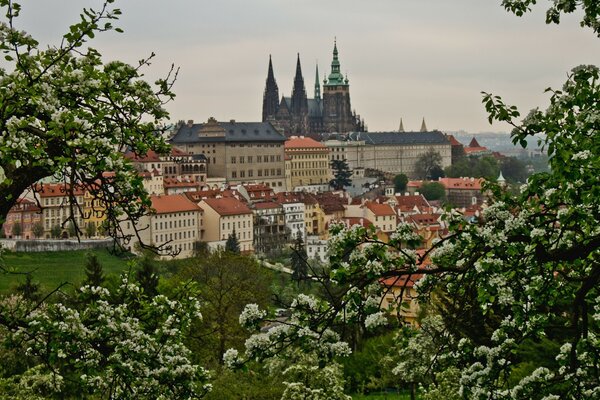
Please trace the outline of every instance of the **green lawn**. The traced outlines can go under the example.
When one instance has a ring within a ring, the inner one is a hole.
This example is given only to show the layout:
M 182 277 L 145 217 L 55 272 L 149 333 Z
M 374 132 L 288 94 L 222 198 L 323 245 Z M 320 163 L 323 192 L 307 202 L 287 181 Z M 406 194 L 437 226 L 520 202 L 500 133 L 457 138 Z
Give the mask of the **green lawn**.
M 77 285 L 85 278 L 85 256 L 88 251 L 63 251 L 61 252 L 42 252 L 20 253 L 5 252 L 2 261 L 7 268 L 13 271 L 23 272 L 32 271 L 33 281 L 41 284 L 42 293 L 48 292 L 62 283 L 67 282 Z M 105 275 L 116 274 L 128 269 L 127 260 L 111 254 L 106 250 L 93 250 L 104 269 Z M 0 273 L 0 293 L 7 293 L 25 279 L 22 275 Z

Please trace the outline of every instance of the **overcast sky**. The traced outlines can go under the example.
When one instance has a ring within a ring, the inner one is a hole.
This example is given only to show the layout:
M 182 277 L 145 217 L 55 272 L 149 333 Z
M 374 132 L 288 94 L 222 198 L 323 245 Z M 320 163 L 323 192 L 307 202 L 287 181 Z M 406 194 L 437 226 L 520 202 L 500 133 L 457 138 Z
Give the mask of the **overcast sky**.
M 219 120 L 260 121 L 269 54 L 271 54 L 280 95 L 291 95 L 296 53 L 300 53 L 307 93 L 313 97 L 315 65 L 318 60 L 320 74 L 329 73 L 334 37 L 337 37 L 341 69 L 349 77 L 352 106 L 365 120 L 370 131 L 396 130 L 402 117 L 406 130 L 418 130 L 423 116 L 429 129 L 479 131 L 509 131 L 507 126 L 488 124 L 479 92 L 486 91 L 501 95 L 506 102 L 518 106 L 525 115 L 530 108 L 547 105 L 546 87 L 560 87 L 572 67 L 582 64 L 600 64 L 600 41 L 591 30 L 580 28 L 578 16 L 565 17 L 560 25 L 546 25 L 544 21 L 545 1 L 532 14 L 519 18 L 505 12 L 498 0 L 123 0 L 115 3 L 124 12 L 118 24 L 126 32 L 101 34 L 90 45 L 102 51 L 106 60 L 118 59 L 133 63 L 155 51 L 157 58 L 146 74 L 150 80 L 167 73 L 172 62 L 181 69 L 175 88 L 176 100 L 168 105 L 172 120 L 206 121 L 212 115 Z M 71 23 L 76 22 L 81 6 L 98 6 L 100 1 L 66 0 L 41 1 L 21 0 L 23 11 L 17 27 L 32 33 L 41 43 L 56 44 Z

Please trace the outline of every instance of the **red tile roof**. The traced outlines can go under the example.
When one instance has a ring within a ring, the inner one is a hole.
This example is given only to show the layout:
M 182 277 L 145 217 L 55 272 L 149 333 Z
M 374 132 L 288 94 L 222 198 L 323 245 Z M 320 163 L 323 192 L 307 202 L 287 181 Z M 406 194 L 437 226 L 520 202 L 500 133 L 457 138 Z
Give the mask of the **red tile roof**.
M 233 197 L 224 197 L 220 198 L 208 198 L 203 200 L 207 205 L 217 212 L 220 216 L 227 215 L 253 214 L 252 213 L 251 209 L 245 204 L 239 200 Z
M 62 183 L 63 184 L 46 184 L 36 185 L 35 190 L 42 198 L 49 197 L 63 197 L 69 195 L 69 191 L 70 185 Z M 80 196 L 84 194 L 84 190 L 80 187 L 76 187 L 73 191 L 73 195 Z
M 171 195 L 151 196 L 152 207 L 156 212 L 158 214 L 174 213 L 179 212 L 196 211 L 200 211 L 201 209 L 198 205 L 191 201 L 184 195 L 177 194 L 175 195 Z
M 466 190 L 481 190 L 482 184 L 485 180 L 481 178 L 439 178 L 438 182 L 442 184 L 447 190 L 453 189 Z
M 279 203 L 268 201 L 264 201 L 266 202 L 259 202 L 254 204 L 254 207 L 257 209 L 270 209 L 282 207 L 281 206 Z
M 292 136 L 286 141 L 284 145 L 284 149 L 301 148 L 317 148 L 321 150 L 325 149 L 326 151 L 327 146 L 311 138 L 302 136 L 296 137 L 298 136 Z
M 451 145 L 454 146 L 462 146 L 462 144 L 452 135 L 448 135 L 448 139 L 449 139 Z
M 470 142 L 468 147 L 482 147 L 477 141 L 475 137 L 474 136 Z
M 392 207 L 388 204 L 381 204 L 373 202 L 367 202 L 369 203 L 365 203 L 364 207 L 366 207 L 377 216 L 386 216 L 391 215 L 395 216 L 396 214 Z
M 439 223 L 438 219 L 440 218 L 440 214 L 414 214 L 406 217 L 404 218 L 409 222 L 414 222 L 415 224 L 424 225 L 439 225 Z
M 406 195 L 404 196 L 395 196 L 396 201 L 399 208 L 412 208 L 416 207 L 421 208 L 430 207 L 430 205 L 425 198 L 421 195 Z

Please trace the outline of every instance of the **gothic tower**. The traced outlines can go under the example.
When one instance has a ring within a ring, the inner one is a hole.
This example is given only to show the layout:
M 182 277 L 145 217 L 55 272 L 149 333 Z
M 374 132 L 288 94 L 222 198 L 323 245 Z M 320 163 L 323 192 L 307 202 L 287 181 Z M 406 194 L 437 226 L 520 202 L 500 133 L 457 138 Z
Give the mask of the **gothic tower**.
M 308 107 L 307 96 L 304 82 L 301 69 L 300 59 L 298 54 L 296 70 L 294 81 L 292 94 L 291 99 L 291 111 L 294 116 L 300 116 L 308 112 Z
M 290 100 L 290 110 L 292 118 L 291 128 L 291 132 L 295 134 L 305 134 L 308 130 L 308 100 L 301 68 L 300 59 L 298 54 L 296 69 L 291 99 Z
M 331 65 L 331 72 L 326 80 L 324 80 L 323 91 L 323 121 L 324 129 L 329 132 L 333 132 L 344 133 L 356 130 L 355 125 L 355 121 L 351 109 L 349 89 L 349 80 L 342 75 L 340 71 L 340 63 L 338 57 L 337 43 L 334 40 L 333 59 Z
M 271 58 L 271 54 L 269 57 L 268 75 L 266 80 L 266 84 L 263 96 L 263 100 L 262 121 L 265 122 L 269 119 L 273 119 L 277 113 L 279 106 L 279 96 L 278 87 L 274 77 L 273 68 Z

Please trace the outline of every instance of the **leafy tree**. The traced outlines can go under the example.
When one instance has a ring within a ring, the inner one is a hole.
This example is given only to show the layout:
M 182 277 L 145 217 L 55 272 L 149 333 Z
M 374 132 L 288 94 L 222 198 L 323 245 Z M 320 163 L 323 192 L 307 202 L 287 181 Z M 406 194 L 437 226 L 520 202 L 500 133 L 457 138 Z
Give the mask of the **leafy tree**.
M 409 180 L 407 176 L 404 174 L 399 174 L 394 177 L 395 194 L 396 193 L 404 193 L 406 189 Z
M 501 170 L 504 178 L 511 182 L 515 182 L 522 183 L 526 182 L 528 175 L 525 164 L 520 160 L 514 157 L 504 157 L 501 162 Z
M 144 295 L 148 297 L 152 297 L 158 295 L 158 287 L 159 279 L 156 266 L 151 253 L 146 252 L 140 259 L 135 272 L 136 279 Z
M 70 238 L 71 237 L 78 237 L 79 234 L 78 227 L 77 227 L 75 222 L 71 221 L 69 221 L 69 222 L 67 225 L 67 232 Z
M 422 195 L 428 200 L 440 200 L 445 199 L 445 187 L 441 183 L 437 182 L 424 182 L 419 190 Z
M 96 235 L 96 225 L 95 223 L 90 221 L 91 222 L 87 222 L 85 229 L 86 235 L 89 239 L 90 238 Z
M 14 238 L 15 238 L 19 237 L 22 233 L 22 227 L 20 222 L 17 222 L 12 225 L 11 233 Z
M 302 233 L 298 231 L 292 247 L 291 260 L 292 280 L 297 281 L 299 283 L 307 278 L 308 274 L 308 259 L 306 251 Z
M 21 294 L 24 299 L 35 302 L 39 300 L 41 296 L 39 291 L 40 289 L 40 284 L 33 281 L 32 273 L 26 273 L 25 276 L 25 281 L 19 284 L 16 288 L 17 292 Z
M 419 157 L 415 163 L 415 173 L 419 179 L 426 179 L 430 180 L 433 179 L 432 175 L 435 171 L 438 175 L 441 169 L 442 161 L 442 157 L 439 152 L 432 148 L 431 148 L 426 152 Z
M 341 160 L 331 160 L 330 165 L 334 178 L 328 183 L 336 190 L 344 190 L 344 187 L 350 186 L 352 183 L 351 179 L 352 173 L 347 163 L 346 159 Z
M 86 254 L 86 258 L 85 271 L 86 277 L 82 285 L 88 285 L 97 287 L 102 286 L 105 279 L 102 266 L 99 261 L 96 254 L 90 252 Z
M 590 27 L 600 38 L 600 10 L 596 2 L 591 0 L 563 0 L 559 2 L 552 1 L 553 5 L 547 9 L 546 16 L 546 23 L 549 24 L 553 23 L 558 24 L 562 15 L 577 12 L 581 9 L 582 20 L 580 22 L 581 27 Z M 536 4 L 536 0 L 503 0 L 502 4 L 504 8 L 518 16 L 522 16 L 531 10 L 531 6 Z
M 191 280 L 198 285 L 199 290 L 197 295 L 201 305 L 201 311 L 204 317 L 202 324 L 195 326 L 196 333 L 193 337 L 191 345 L 201 357 L 210 363 L 221 363 L 224 352 L 230 346 L 241 346 L 247 335 L 239 322 L 239 315 L 247 303 L 251 303 L 266 307 L 269 303 L 269 275 L 253 258 L 225 251 L 216 251 L 206 256 L 191 259 L 187 265 L 183 267 L 177 276 L 177 280 Z
M 445 169 L 446 176 L 454 178 L 465 177 L 484 178 L 489 181 L 493 181 L 498 177 L 500 170 L 497 160 L 493 157 L 489 156 L 485 156 L 481 157 L 465 157 L 460 159 L 455 163 Z
M 163 105 L 174 97 L 170 89 L 174 77 L 171 73 L 166 79 L 159 79 L 154 87 L 143 80 L 143 68 L 149 64 L 151 56 L 132 66 L 119 61 L 112 61 L 104 64 L 100 53 L 89 46 L 88 41 L 95 37 L 96 33 L 119 29 L 112 26 L 121 11 L 112 7 L 113 0 L 105 0 L 98 9 L 86 9 L 80 15 L 80 21 L 71 25 L 58 46 L 41 44 L 29 34 L 17 28 L 21 5 L 9 0 L 2 0 L 0 4 L 4 20 L 0 25 L 0 48 L 6 61 L 0 72 L 0 87 L 5 88 L 0 94 L 0 155 L 0 166 L 6 178 L 0 184 L 0 216 L 4 217 L 25 189 L 32 186 L 35 196 L 42 188 L 35 183 L 43 178 L 52 176 L 61 180 L 67 197 L 72 205 L 76 203 L 75 192 L 79 187 L 86 187 L 94 200 L 107 207 L 106 214 L 108 232 L 114 237 L 123 236 L 119 223 L 123 218 L 138 219 L 150 205 L 149 199 L 131 163 L 125 160 L 120 150 L 127 149 L 144 156 L 150 149 L 165 154 L 169 149 L 160 132 L 164 130 L 162 122 L 167 115 Z M 132 237 L 127 235 L 122 238 L 126 241 Z M 129 199 L 141 199 L 135 203 Z M 73 213 L 77 207 L 69 208 Z
M 32 227 L 32 233 L 35 238 L 41 238 L 44 234 L 44 226 L 42 222 L 38 221 L 39 222 L 34 223 Z
M 235 228 L 232 233 L 228 235 L 228 237 L 225 244 L 225 251 L 227 251 L 235 254 L 239 254 L 241 253 L 239 241 L 237 236 L 236 233 Z
M 53 225 L 51 229 L 51 236 L 56 239 L 61 237 L 62 231 L 62 229 L 60 225 Z

